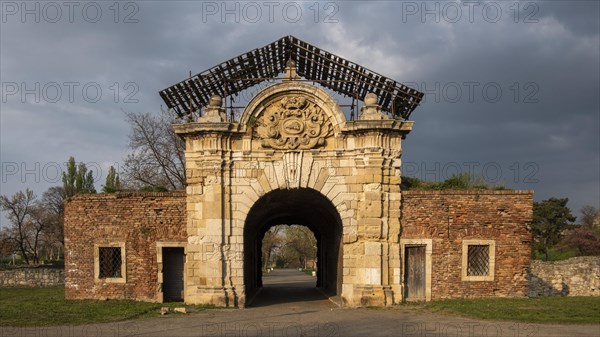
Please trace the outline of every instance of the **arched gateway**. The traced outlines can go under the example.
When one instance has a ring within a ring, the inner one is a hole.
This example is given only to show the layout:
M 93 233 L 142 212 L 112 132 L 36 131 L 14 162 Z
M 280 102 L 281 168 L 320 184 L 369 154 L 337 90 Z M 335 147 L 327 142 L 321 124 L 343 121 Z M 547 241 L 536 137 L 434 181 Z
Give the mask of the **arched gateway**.
M 261 242 L 265 233 L 271 226 L 281 224 L 293 224 L 306 226 L 313 232 L 317 240 L 317 287 L 321 287 L 326 293 L 334 295 L 341 292 L 341 283 L 342 253 L 340 247 L 342 232 L 342 223 L 338 211 L 328 198 L 310 188 L 299 188 L 295 189 L 279 189 L 268 193 L 260 198 L 253 206 L 248 214 L 244 227 L 244 278 L 245 292 L 250 298 L 262 284 Z
M 340 295 L 349 305 L 365 304 L 384 305 L 399 288 L 391 283 L 400 267 L 399 245 L 400 175 L 401 140 L 411 130 L 412 122 L 393 119 L 383 113 L 375 95 L 370 95 L 357 120 L 348 121 L 334 99 L 319 87 L 297 80 L 294 62 L 288 62 L 287 74 L 281 82 L 265 88 L 250 101 L 238 122 L 227 121 L 219 98 L 214 98 L 198 122 L 174 125 L 176 132 L 186 140 L 186 156 L 188 184 L 188 269 L 186 301 L 196 303 L 210 302 L 225 305 L 243 305 L 248 297 L 260 285 L 260 241 L 267 228 L 281 223 L 302 224 L 314 231 L 318 241 L 318 285 L 331 294 Z
M 400 191 L 402 142 L 414 124 L 407 119 L 423 97 L 421 93 L 293 37 L 289 36 L 244 54 L 161 91 L 165 104 L 190 122 L 172 126 L 185 142 L 187 188 L 185 192 L 157 193 L 126 192 L 74 197 L 65 206 L 65 294 L 67 298 L 126 298 L 155 301 L 183 300 L 187 303 L 210 303 L 222 306 L 243 307 L 261 285 L 261 239 L 268 227 L 279 224 L 303 224 L 312 230 L 318 241 L 318 286 L 350 306 L 388 305 L 405 300 L 424 300 L 461 297 L 524 296 L 527 292 L 527 270 L 530 260 L 531 191 Z M 245 107 L 238 120 L 223 101 L 269 78 L 277 82 L 261 90 Z M 364 100 L 358 116 L 347 118 L 336 101 L 322 87 L 352 98 L 352 111 L 359 99 Z

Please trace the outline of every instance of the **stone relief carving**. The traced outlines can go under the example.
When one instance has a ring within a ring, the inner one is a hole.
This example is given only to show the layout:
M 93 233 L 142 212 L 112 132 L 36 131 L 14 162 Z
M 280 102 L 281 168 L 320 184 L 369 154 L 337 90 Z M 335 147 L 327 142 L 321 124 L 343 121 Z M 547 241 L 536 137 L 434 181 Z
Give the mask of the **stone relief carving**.
M 262 138 L 262 146 L 269 148 L 286 150 L 305 149 L 309 149 L 320 146 L 325 145 L 325 139 L 331 134 L 332 128 L 327 116 L 323 110 L 315 104 L 309 101 L 305 97 L 298 95 L 291 95 L 285 97 L 266 108 L 265 112 L 258 118 L 257 122 L 258 126 L 257 131 L 258 135 Z

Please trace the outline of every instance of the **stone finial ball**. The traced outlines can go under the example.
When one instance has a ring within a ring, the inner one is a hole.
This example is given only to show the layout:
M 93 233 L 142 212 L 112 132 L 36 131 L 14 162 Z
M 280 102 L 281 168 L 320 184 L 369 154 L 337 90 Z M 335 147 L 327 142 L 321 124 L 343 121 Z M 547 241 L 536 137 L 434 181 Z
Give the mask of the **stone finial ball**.
M 209 105 L 212 107 L 221 107 L 222 105 L 222 99 L 220 96 L 216 95 L 215 95 L 211 97 L 209 101 Z
M 364 101 L 365 105 L 370 106 L 376 105 L 377 103 L 378 98 L 376 94 L 372 93 L 369 93 L 365 96 Z

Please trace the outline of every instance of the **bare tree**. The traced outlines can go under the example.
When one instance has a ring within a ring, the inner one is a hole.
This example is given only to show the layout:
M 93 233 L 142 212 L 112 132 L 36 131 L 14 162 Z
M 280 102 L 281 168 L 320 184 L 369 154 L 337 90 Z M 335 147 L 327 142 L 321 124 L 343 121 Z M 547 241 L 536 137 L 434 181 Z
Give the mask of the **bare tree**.
M 42 248 L 44 248 L 46 241 L 45 242 L 46 237 L 44 234 L 51 220 L 50 219 L 52 216 L 50 212 L 40 204 L 37 201 L 32 208 L 30 220 L 27 224 L 25 237 L 26 239 L 27 249 L 32 257 L 32 262 L 35 264 L 39 264 L 40 260 L 40 252 Z
M 296 260 L 301 267 L 306 268 L 308 260 L 313 260 L 316 258 L 317 246 L 317 241 L 312 231 L 308 227 L 299 225 L 293 225 L 286 228 L 285 235 L 285 246 L 284 250 L 286 262 L 289 264 L 293 264 L 292 260 Z
M 46 213 L 45 220 L 47 222 L 44 234 L 45 251 L 50 258 L 60 258 L 64 245 L 64 199 L 66 198 L 66 194 L 64 188 L 59 186 L 51 187 L 43 194 L 40 207 L 43 207 Z
M 0 238 L 3 246 L 2 255 L 18 252 L 26 263 L 38 264 L 43 253 L 54 256 L 55 251 L 56 257 L 60 257 L 62 250 L 64 238 L 63 224 L 64 208 L 63 204 L 65 193 L 63 187 L 52 187 L 43 194 L 42 200 L 38 201 L 36 195 L 29 189 L 15 193 L 12 197 L 0 196 L 0 207 L 5 213 L 12 226 L 4 228 L 0 234 Z
M 0 230 L 0 257 L 3 257 L 13 255 L 13 260 L 15 253 L 19 252 L 19 248 L 14 239 L 13 241 L 8 227 L 5 227 Z
M 284 225 L 277 225 L 270 228 L 264 235 L 262 243 L 262 256 L 263 270 L 266 270 L 270 265 L 271 259 L 276 250 L 280 248 L 283 242 L 283 237 L 281 234 Z
M 592 228 L 599 225 L 600 215 L 600 209 L 598 209 L 592 206 L 588 205 L 582 207 L 581 212 L 582 215 L 580 219 L 581 225 L 585 227 Z
M 4 196 L 0 196 L 0 207 L 7 213 L 7 217 L 13 226 L 7 228 L 6 235 L 9 241 L 13 241 L 18 248 L 19 252 L 26 263 L 30 263 L 29 255 L 34 255 L 34 261 L 37 259 L 36 252 L 31 250 L 33 238 L 31 230 L 34 222 L 33 216 L 36 205 L 35 201 L 36 197 L 32 190 L 26 189 L 26 192 L 21 191 L 17 192 L 10 198 Z
M 161 115 L 157 116 L 149 113 L 127 113 L 127 120 L 131 128 L 129 147 L 134 151 L 125 160 L 124 170 L 125 176 L 125 183 L 130 187 L 137 188 L 148 186 L 156 188 L 161 187 L 174 190 L 185 188 L 186 184 L 185 172 L 184 143 L 173 131 L 171 124 L 176 121 L 175 116 L 167 111 L 162 111 Z

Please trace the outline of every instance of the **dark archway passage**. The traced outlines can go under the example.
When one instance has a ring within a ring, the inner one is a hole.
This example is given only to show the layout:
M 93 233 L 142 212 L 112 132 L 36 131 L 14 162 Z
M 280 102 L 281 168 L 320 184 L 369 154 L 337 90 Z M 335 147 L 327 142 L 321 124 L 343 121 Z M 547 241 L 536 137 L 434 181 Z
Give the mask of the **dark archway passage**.
M 251 300 L 262 285 L 261 243 L 265 233 L 272 226 L 282 224 L 294 224 L 306 226 L 313 232 L 317 240 L 317 278 L 316 285 L 327 294 L 333 296 L 341 293 L 341 272 L 342 268 L 341 249 L 342 223 L 339 215 L 333 204 L 325 197 L 317 191 L 310 189 L 292 189 L 288 190 L 274 190 L 263 196 L 251 208 L 246 220 L 244 230 L 244 281 L 247 300 Z

